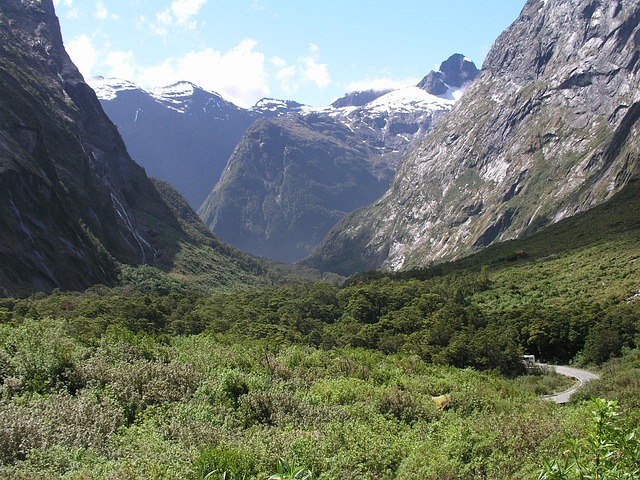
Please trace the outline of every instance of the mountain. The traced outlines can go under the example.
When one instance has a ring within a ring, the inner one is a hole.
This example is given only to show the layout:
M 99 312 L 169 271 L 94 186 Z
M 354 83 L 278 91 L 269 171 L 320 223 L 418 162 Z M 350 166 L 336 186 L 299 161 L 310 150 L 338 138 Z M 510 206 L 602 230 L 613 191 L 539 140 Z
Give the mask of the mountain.
M 331 227 L 348 212 L 380 196 L 387 189 L 390 172 L 384 171 L 377 175 L 372 167 L 373 159 L 378 153 L 377 149 L 361 141 L 348 127 L 328 117 L 316 115 L 287 115 L 279 117 L 259 120 L 248 130 L 231 157 L 221 179 L 198 212 L 202 219 L 225 241 L 247 252 L 286 262 L 294 261 L 304 256 L 320 241 Z
M 205 223 L 222 239 L 250 253 L 286 262 L 296 261 L 308 255 L 335 223 L 348 213 L 371 202 L 384 193 L 394 173 L 399 158 L 431 128 L 433 124 L 448 112 L 477 72 L 475 65 L 458 53 L 442 64 L 441 73 L 432 72 L 445 87 L 436 95 L 419 86 L 381 92 L 353 92 L 326 107 L 308 107 L 298 103 L 262 99 L 253 110 L 263 113 L 263 118 L 246 131 L 230 159 L 217 185 L 198 211 Z
M 523 237 L 545 226 L 601 204 L 638 176 L 640 99 L 639 76 L 640 3 L 634 1 L 564 0 L 528 0 L 517 20 L 499 37 L 486 58 L 483 69 L 458 104 L 402 162 L 389 189 L 380 200 L 342 220 L 305 263 L 324 269 L 344 273 L 370 269 L 400 270 L 462 256 L 496 242 Z
M 259 278 L 264 272 L 264 266 L 216 240 L 170 190 L 159 191 L 137 164 L 132 161 L 116 128 L 103 111 L 94 92 L 85 82 L 65 51 L 52 0 L 31 1 L 5 0 L 0 7 L 0 170 L 0 295 L 10 295 L 55 289 L 82 289 L 97 283 L 114 284 L 121 263 L 136 265 L 147 264 L 180 273 L 194 257 L 185 252 L 194 251 L 206 252 L 208 258 L 220 263 L 220 270 L 231 274 L 219 280 Z
M 165 87 L 147 91 L 127 81 L 97 77 L 89 80 L 109 118 L 116 124 L 132 157 L 152 176 L 169 182 L 182 193 L 195 210 L 200 206 L 217 181 L 228 159 L 244 132 L 260 115 L 241 108 L 225 100 L 219 95 L 205 90 L 188 82 L 181 82 Z

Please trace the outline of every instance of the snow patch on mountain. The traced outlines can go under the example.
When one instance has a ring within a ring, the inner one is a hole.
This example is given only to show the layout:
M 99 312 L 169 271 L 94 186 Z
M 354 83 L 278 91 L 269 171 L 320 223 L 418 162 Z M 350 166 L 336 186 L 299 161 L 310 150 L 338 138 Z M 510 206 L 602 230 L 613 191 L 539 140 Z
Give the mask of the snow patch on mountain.
M 137 90 L 140 88 L 130 81 L 114 78 L 107 78 L 100 76 L 88 78 L 87 82 L 93 89 L 100 100 L 114 100 L 117 96 L 119 92 L 130 90 Z
M 186 113 L 188 107 L 197 87 L 190 82 L 182 81 L 168 86 L 150 89 L 149 92 L 151 96 L 168 107 L 181 113 Z
M 429 111 L 447 109 L 451 109 L 456 100 L 453 91 L 449 90 L 445 95 L 439 96 L 433 95 L 415 86 L 412 86 L 393 91 L 375 100 L 365 107 L 373 111 L 396 112 L 409 113 L 417 110 L 424 111 Z

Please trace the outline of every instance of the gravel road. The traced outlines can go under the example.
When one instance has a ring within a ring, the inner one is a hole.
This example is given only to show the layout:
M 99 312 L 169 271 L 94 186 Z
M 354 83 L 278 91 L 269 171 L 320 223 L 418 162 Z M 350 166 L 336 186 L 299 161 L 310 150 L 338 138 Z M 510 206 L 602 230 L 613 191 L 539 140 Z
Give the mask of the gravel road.
M 573 378 L 577 381 L 569 390 L 552 395 L 546 395 L 542 398 L 561 404 L 569 402 L 572 395 L 583 385 L 588 382 L 600 378 L 597 374 L 584 370 L 566 366 L 562 366 L 544 365 L 554 369 L 559 374 Z

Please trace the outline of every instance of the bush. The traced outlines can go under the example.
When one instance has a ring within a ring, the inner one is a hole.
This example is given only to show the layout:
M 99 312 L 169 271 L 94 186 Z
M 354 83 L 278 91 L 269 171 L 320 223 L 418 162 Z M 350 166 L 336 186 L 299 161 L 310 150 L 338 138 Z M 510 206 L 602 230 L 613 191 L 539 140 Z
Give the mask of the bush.
M 547 461 L 540 473 L 539 480 L 625 479 L 635 479 L 640 478 L 640 442 L 636 436 L 635 432 L 628 432 L 620 423 L 617 402 L 600 399 L 595 399 L 593 403 L 592 422 L 584 438 L 569 440 L 568 449 L 560 460 Z
M 123 422 L 122 412 L 112 400 L 94 391 L 85 391 L 74 397 L 66 393 L 42 397 L 25 403 L 5 402 L 0 403 L 0 463 L 9 463 L 24 459 L 32 449 L 47 448 L 58 445 L 71 449 L 82 448 L 105 451 L 110 437 Z
M 247 451 L 235 449 L 224 445 L 220 445 L 216 447 L 207 447 L 201 450 L 194 463 L 195 478 L 198 480 L 212 480 L 216 479 L 233 480 L 238 480 L 249 478 L 255 474 L 255 466 L 251 460 L 251 455 Z

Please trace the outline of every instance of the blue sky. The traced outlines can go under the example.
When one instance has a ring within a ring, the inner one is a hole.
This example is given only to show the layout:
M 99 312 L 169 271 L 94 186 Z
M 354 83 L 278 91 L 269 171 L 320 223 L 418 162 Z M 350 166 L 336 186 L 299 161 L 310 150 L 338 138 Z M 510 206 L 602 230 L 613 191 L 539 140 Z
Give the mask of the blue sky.
M 180 80 L 190 81 L 244 107 L 250 106 L 263 97 L 294 100 L 314 106 L 326 105 L 347 92 L 362 89 L 399 87 L 414 84 L 454 53 L 462 53 L 474 60 L 479 67 L 490 47 L 500 33 L 517 18 L 526 0 L 323 0 L 54 0 L 67 50 L 85 77 L 100 75 L 126 79 L 146 88 L 168 85 Z

